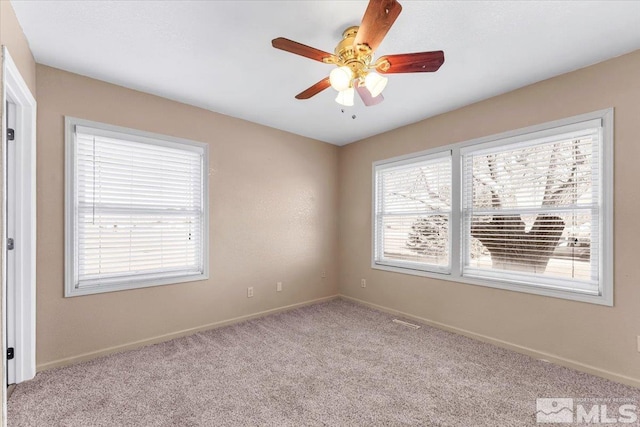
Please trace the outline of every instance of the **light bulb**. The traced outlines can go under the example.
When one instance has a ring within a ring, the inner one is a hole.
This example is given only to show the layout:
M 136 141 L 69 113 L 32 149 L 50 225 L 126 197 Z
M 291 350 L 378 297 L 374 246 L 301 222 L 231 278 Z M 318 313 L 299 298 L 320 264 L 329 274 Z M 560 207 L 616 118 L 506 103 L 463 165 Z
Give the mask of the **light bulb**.
M 337 96 L 335 100 L 338 103 L 345 106 L 353 106 L 354 104 L 354 88 L 351 87 L 344 90 L 339 91 Z
M 366 87 L 374 98 L 381 94 L 388 82 L 388 78 L 382 76 L 374 72 L 370 72 L 365 78 L 365 85 Z
M 341 91 L 349 88 L 354 77 L 353 73 L 350 67 L 344 66 L 332 70 L 329 77 L 331 86 L 337 91 Z

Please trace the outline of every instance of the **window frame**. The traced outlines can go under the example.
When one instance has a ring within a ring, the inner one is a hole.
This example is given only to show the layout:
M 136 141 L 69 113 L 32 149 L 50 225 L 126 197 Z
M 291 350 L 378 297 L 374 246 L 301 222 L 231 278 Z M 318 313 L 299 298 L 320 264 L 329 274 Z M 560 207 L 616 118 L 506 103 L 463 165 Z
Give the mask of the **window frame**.
M 614 258 L 613 236 L 614 226 L 613 205 L 614 177 L 614 108 L 610 108 L 505 132 L 373 162 L 372 167 L 371 230 L 371 269 L 432 278 L 461 283 L 596 304 L 608 306 L 613 306 L 614 300 L 613 264 Z M 565 289 L 557 289 L 513 281 L 497 280 L 462 275 L 464 243 L 462 234 L 464 230 L 462 204 L 462 152 L 476 146 L 496 146 L 519 143 L 584 128 L 586 122 L 601 120 L 602 128 L 602 137 L 599 162 L 600 172 L 600 218 L 599 225 L 601 231 L 599 281 L 600 291 L 598 295 Z M 414 159 L 451 151 L 452 178 L 451 183 L 452 208 L 450 229 L 451 247 L 450 257 L 451 269 L 450 273 L 443 273 L 405 268 L 376 263 L 376 173 L 378 167 L 388 167 L 397 162 L 409 163 Z
M 373 224 L 374 230 L 373 238 L 374 243 L 373 262 L 377 265 L 383 265 L 389 267 L 396 267 L 402 269 L 421 271 L 445 274 L 450 274 L 451 270 L 452 260 L 451 254 L 452 246 L 451 226 L 453 219 L 453 211 L 448 212 L 448 231 L 449 240 L 447 245 L 449 249 L 449 263 L 445 266 L 438 266 L 434 264 L 426 264 L 415 261 L 395 261 L 390 259 L 377 261 L 379 251 L 377 249 L 378 235 L 380 230 L 377 226 L 377 207 L 375 203 L 375 196 L 378 192 L 377 189 L 378 183 L 376 179 L 377 173 L 385 170 L 401 168 L 417 163 L 436 161 L 441 159 L 448 158 L 451 164 L 452 159 L 450 150 L 441 150 L 433 153 L 412 157 L 412 158 L 398 161 L 381 163 L 374 168 L 374 187 Z M 436 215 L 441 213 L 431 213 Z M 425 215 L 429 213 L 425 212 Z
M 207 280 L 209 276 L 209 184 L 208 180 L 209 160 L 209 146 L 205 143 L 123 127 L 73 117 L 65 116 L 65 253 L 65 280 L 64 297 L 70 297 L 95 294 L 196 281 Z M 102 135 L 137 142 L 192 151 L 201 153 L 202 159 L 202 213 L 203 217 L 202 226 L 202 272 L 193 274 L 158 273 L 139 278 L 134 278 L 130 275 L 114 278 L 105 278 L 101 283 L 89 286 L 76 286 L 75 268 L 76 250 L 75 244 L 76 232 L 75 222 L 76 186 L 75 156 L 76 151 L 76 126 L 94 128 Z

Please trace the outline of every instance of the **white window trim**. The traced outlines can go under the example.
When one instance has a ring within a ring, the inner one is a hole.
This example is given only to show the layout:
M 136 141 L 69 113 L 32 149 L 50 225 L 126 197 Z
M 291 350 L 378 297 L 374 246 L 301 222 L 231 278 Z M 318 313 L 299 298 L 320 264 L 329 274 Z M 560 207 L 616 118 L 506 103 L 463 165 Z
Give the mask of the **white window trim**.
M 374 162 L 372 166 L 372 192 L 371 207 L 372 223 L 371 267 L 378 270 L 439 279 L 443 280 L 539 295 L 609 306 L 614 306 L 614 276 L 613 272 L 614 252 L 613 242 L 614 220 L 613 212 L 614 200 L 613 192 L 614 188 L 614 153 L 613 149 L 614 137 L 614 108 L 609 108 L 580 115 L 502 133 Z M 522 283 L 498 281 L 462 276 L 462 197 L 461 192 L 462 170 L 462 151 L 476 145 L 494 143 L 498 145 L 540 138 L 557 133 L 561 127 L 563 133 L 582 126 L 585 121 L 602 120 L 603 136 L 600 163 L 602 178 L 600 224 L 602 232 L 600 271 L 601 295 L 595 295 L 562 289 L 534 286 Z M 407 162 L 417 158 L 451 151 L 452 157 L 452 220 L 450 232 L 451 240 L 451 274 L 441 273 L 377 264 L 375 260 L 376 251 L 375 238 L 376 169 L 390 163 Z
M 373 222 L 374 232 L 373 231 L 374 250 L 373 254 L 374 264 L 381 266 L 394 267 L 404 269 L 446 274 L 450 273 L 452 261 L 449 256 L 449 264 L 445 266 L 431 265 L 418 262 L 408 261 L 399 261 L 387 259 L 376 261 L 377 255 L 375 251 L 378 237 L 377 232 L 376 213 L 376 207 L 374 202 Z M 437 160 L 444 158 L 451 158 L 451 150 L 444 150 L 429 154 L 417 156 L 408 159 L 390 163 L 379 164 L 377 168 L 374 167 L 374 177 L 373 183 L 374 187 L 374 200 L 375 198 L 377 181 L 376 180 L 375 173 L 389 169 L 394 169 L 409 168 L 414 164 L 420 162 L 427 162 Z M 426 214 L 435 214 L 448 215 L 450 223 L 449 226 L 449 253 L 451 254 L 451 248 L 453 240 L 451 236 L 451 225 L 453 222 L 453 212 L 437 212 L 433 211 Z
M 208 144 L 190 140 L 158 134 L 76 118 L 65 116 L 65 297 L 70 297 L 125 290 L 180 283 L 205 280 L 209 278 L 209 184 L 208 180 L 209 162 L 209 153 Z M 202 244 L 203 248 L 203 273 L 191 274 L 183 274 L 175 276 L 162 275 L 154 278 L 146 277 L 142 279 L 130 278 L 127 283 L 110 283 L 108 278 L 102 284 L 94 286 L 75 287 L 73 274 L 75 254 L 74 239 L 74 208 L 75 204 L 74 183 L 74 152 L 75 140 L 74 135 L 76 126 L 84 126 L 96 129 L 104 136 L 119 137 L 126 136 L 127 140 L 143 142 L 150 142 L 156 145 L 185 149 L 192 147 L 203 151 L 203 206 L 204 210 Z

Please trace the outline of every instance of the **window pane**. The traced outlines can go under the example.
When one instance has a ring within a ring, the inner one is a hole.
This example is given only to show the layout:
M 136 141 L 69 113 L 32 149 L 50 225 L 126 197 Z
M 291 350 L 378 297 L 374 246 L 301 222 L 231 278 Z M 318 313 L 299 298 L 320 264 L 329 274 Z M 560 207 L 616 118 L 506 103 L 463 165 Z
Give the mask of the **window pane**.
M 473 208 L 516 209 L 564 206 L 589 206 L 597 201 L 597 188 L 593 187 L 593 172 L 598 160 L 594 146 L 597 142 L 597 133 L 592 133 L 586 136 L 512 149 L 507 146 L 487 154 L 474 154 L 467 156 L 467 167 L 472 169 Z
M 449 217 L 445 215 L 420 216 L 416 215 L 395 215 L 382 217 L 383 236 L 384 234 L 383 258 L 388 260 L 409 261 L 441 266 L 449 266 Z
M 482 276 L 482 270 L 489 271 L 564 279 L 581 282 L 588 288 L 598 280 L 597 246 L 599 242 L 598 220 L 599 216 L 598 157 L 599 129 L 592 129 L 529 143 L 504 145 L 464 155 L 464 174 L 463 205 L 464 211 L 466 256 L 464 272 Z M 545 285 L 545 281 L 532 283 Z
M 201 226 L 199 215 L 186 215 L 104 214 L 80 213 L 78 244 L 79 258 L 78 266 L 80 279 L 85 280 L 117 276 L 126 273 L 130 275 L 175 270 L 190 270 L 197 272 L 200 267 L 200 234 L 197 229 Z
M 82 131 L 75 134 L 75 262 L 75 287 L 100 286 L 102 280 L 114 280 L 143 279 L 147 277 L 171 277 L 181 274 L 203 273 L 203 158 L 201 150 L 166 145 L 159 141 L 146 143 L 120 138 L 104 136 L 99 129 L 94 133 L 84 126 Z
M 576 211 L 569 213 L 552 213 L 494 216 L 477 215 L 472 217 L 472 223 L 469 267 L 533 273 L 562 278 L 590 281 L 597 276 L 597 263 L 591 264 L 591 215 L 589 211 L 583 212 Z
M 449 267 L 450 261 L 449 252 L 450 246 L 449 229 L 451 206 L 451 161 L 450 156 L 441 155 L 436 158 L 418 158 L 414 161 L 380 168 L 376 173 L 376 261 L 382 264 L 400 266 L 404 263 L 419 263 L 410 268 L 426 269 L 434 268 L 440 271 Z

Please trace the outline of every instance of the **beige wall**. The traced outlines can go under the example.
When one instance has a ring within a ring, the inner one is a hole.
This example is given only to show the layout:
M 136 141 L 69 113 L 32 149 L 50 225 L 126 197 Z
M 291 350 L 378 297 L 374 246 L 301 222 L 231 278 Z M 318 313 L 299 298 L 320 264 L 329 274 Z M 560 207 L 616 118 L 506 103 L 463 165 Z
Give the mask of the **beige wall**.
M 636 338 L 640 333 L 640 264 L 638 256 L 640 197 L 638 187 L 640 180 L 640 77 L 640 50 L 630 54 L 523 88 L 479 103 L 343 147 L 339 157 L 340 200 L 339 205 L 339 281 L 342 294 L 491 338 L 561 358 L 596 369 L 627 377 L 618 379 L 640 385 L 640 358 Z M 609 107 L 615 107 L 615 307 L 608 307 L 371 269 L 371 168 L 374 161 L 564 118 Z M 367 278 L 367 288 L 360 288 L 360 278 Z
M 250 314 L 337 294 L 337 165 L 338 147 L 52 68 L 37 65 L 38 116 L 38 142 L 37 355 L 37 365 L 42 369 L 78 356 Z M 210 280 L 71 298 L 63 298 L 64 187 L 64 154 L 63 125 L 65 115 L 205 142 L 210 146 Z M 255 287 L 255 297 L 247 299 L 247 286 Z M 276 281 L 284 282 L 284 292 L 276 293 Z M 323 268 L 327 277 L 321 278 Z
M 26 38 L 18 21 L 11 3 L 7 0 L 0 0 L 0 45 L 7 46 L 11 56 L 32 93 L 35 98 L 36 92 L 36 64 Z

